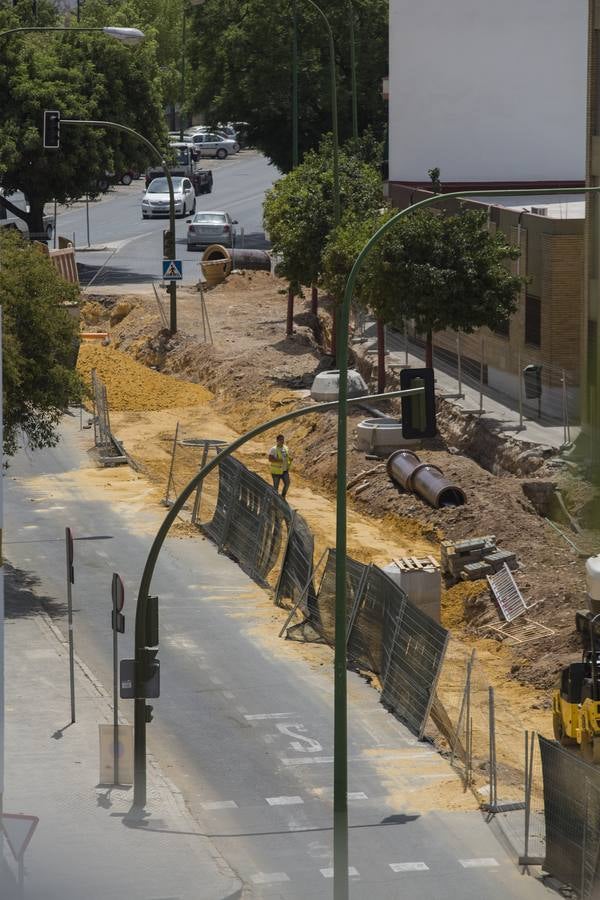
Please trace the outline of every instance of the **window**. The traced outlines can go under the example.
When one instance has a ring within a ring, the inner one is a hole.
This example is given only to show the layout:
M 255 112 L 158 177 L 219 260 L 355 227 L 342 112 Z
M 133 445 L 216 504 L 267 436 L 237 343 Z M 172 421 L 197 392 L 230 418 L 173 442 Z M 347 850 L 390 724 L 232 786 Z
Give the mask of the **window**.
M 541 347 L 541 299 L 528 293 L 526 296 L 525 319 L 525 343 L 537 347 Z

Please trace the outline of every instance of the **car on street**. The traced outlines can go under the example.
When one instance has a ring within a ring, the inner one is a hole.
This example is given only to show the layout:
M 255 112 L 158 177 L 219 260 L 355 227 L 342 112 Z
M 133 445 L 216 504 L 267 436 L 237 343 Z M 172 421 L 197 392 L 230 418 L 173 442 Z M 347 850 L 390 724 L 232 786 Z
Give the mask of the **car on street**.
M 167 179 L 162 176 L 151 181 L 142 199 L 142 218 L 146 219 L 155 216 L 168 216 L 170 211 L 170 199 Z M 185 177 L 172 177 L 175 211 L 175 215 L 184 216 L 195 212 L 196 202 L 195 190 L 190 179 Z
M 190 143 L 201 157 L 215 157 L 218 159 L 224 159 L 231 155 L 236 154 L 239 150 L 239 144 L 235 141 L 213 132 L 202 132 L 184 135 L 186 142 Z
M 237 220 L 232 219 L 228 213 L 223 211 L 203 211 L 195 213 L 193 219 L 188 220 L 187 245 L 188 250 L 205 247 L 215 243 L 232 248 L 235 240 L 235 231 L 234 226 L 238 224 Z

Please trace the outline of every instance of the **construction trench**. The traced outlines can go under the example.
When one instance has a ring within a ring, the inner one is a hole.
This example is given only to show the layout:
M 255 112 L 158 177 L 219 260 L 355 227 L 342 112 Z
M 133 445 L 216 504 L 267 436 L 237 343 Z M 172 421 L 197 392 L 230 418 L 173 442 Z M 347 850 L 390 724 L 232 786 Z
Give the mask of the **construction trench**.
M 441 401 L 439 412 L 440 437 L 413 449 L 421 465 L 442 474 L 453 491 L 450 505 L 433 505 L 389 478 L 384 459 L 371 461 L 356 441 L 356 427 L 369 413 L 353 411 L 349 414 L 348 494 L 349 502 L 348 554 L 358 566 L 374 566 L 385 573 L 405 566 L 405 580 L 429 578 L 441 585 L 440 625 L 450 633 L 424 733 L 460 770 L 467 791 L 462 798 L 435 797 L 441 806 L 521 803 L 526 779 L 525 731 L 552 738 L 551 694 L 560 668 L 577 657 L 578 645 L 573 628 L 574 610 L 585 605 L 584 555 L 598 552 L 598 533 L 588 526 L 594 522 L 595 497 L 565 468 L 552 468 L 541 449 L 523 446 L 485 433 L 476 418 L 460 414 L 449 401 Z M 109 347 L 82 343 L 78 367 L 89 377 L 92 367 L 106 386 L 112 432 L 154 486 L 156 503 L 170 499 L 197 470 L 203 451 L 202 439 L 229 441 L 247 429 L 296 405 L 305 405 L 316 372 L 332 367 L 319 342 L 331 327 L 328 304 L 322 304 L 317 321 L 308 302 L 296 302 L 295 333 L 285 337 L 284 284 L 263 273 L 236 273 L 205 295 L 214 344 L 204 344 L 197 292 L 180 291 L 179 333 L 171 338 L 162 328 L 155 295 L 89 298 L 82 310 L 82 329 L 109 333 Z M 315 589 L 322 579 L 334 530 L 335 416 L 326 414 L 304 418 L 285 429 L 286 441 L 295 453 L 289 504 L 302 517 L 314 540 Z M 485 575 L 496 575 L 485 567 L 506 563 L 527 609 L 500 634 L 503 623 Z M 268 435 L 245 446 L 236 456 L 248 471 L 269 481 L 266 455 L 274 437 Z M 529 779 L 531 806 L 529 855 L 543 855 L 540 817 L 543 807 L 540 777 Z M 210 522 L 220 487 L 216 475 L 205 483 L 195 519 Z M 492 537 L 493 543 L 464 549 L 468 581 L 447 562 L 454 544 Z M 294 638 L 324 640 L 301 607 L 289 624 Z M 278 633 L 291 612 L 292 600 L 283 598 L 281 608 L 274 607 Z M 282 547 L 265 581 L 275 591 L 281 570 Z M 495 757 L 490 765 L 490 708 L 495 722 Z M 355 365 L 370 382 L 369 360 L 356 358 Z M 301 654 L 322 654 L 324 648 L 302 642 Z M 273 615 L 265 616 L 265 629 L 274 632 Z M 391 402 L 383 412 L 392 417 L 399 412 Z M 374 686 L 380 688 L 377 672 L 368 672 Z

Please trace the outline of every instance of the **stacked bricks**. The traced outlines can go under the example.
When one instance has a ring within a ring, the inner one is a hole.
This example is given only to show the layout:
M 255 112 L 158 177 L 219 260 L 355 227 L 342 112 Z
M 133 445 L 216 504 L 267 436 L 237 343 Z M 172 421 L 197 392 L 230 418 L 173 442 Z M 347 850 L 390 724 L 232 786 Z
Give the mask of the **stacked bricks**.
M 516 554 L 503 550 L 498 550 L 496 546 L 496 539 L 494 535 L 490 535 L 456 542 L 448 541 L 442 541 L 441 548 L 441 564 L 444 574 L 455 581 L 462 580 L 478 580 L 499 571 L 505 563 L 512 570 L 517 568 Z

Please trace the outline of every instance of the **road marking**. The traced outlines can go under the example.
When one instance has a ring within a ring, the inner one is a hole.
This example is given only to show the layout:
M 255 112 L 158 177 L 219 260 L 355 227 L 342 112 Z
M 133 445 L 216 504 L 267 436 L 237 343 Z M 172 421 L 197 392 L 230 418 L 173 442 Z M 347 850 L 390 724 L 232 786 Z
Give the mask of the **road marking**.
M 223 809 L 238 808 L 237 802 L 230 800 L 225 800 L 223 801 L 203 802 L 201 805 L 203 809 L 208 810 L 216 810 Z
M 390 863 L 389 865 L 393 872 L 419 871 L 428 871 L 429 867 L 423 862 L 407 862 L 405 863 Z
M 333 878 L 334 872 L 333 868 L 323 868 L 320 871 L 324 878 Z M 348 876 L 359 876 L 359 872 L 355 867 L 349 866 L 348 869 Z
M 289 718 L 294 714 L 288 713 L 270 713 L 268 714 L 246 714 L 245 718 L 250 721 L 256 721 L 276 719 Z
M 492 858 L 474 858 L 472 859 L 459 860 L 460 864 L 465 868 L 495 867 L 500 866 L 496 859 Z
M 283 765 L 294 766 L 316 764 L 331 764 L 333 761 L 333 757 L 314 757 L 288 758 L 280 758 Z
M 44 513 L 64 510 L 66 508 L 63 506 L 54 506 L 49 508 L 41 509 L 35 509 L 36 514 L 37 513 Z
M 31 525 L 26 525 L 22 526 L 22 528 L 23 530 L 27 530 L 38 529 L 39 527 L 40 526 L 33 524 L 29 524 Z
M 267 803 L 272 806 L 287 805 L 297 805 L 305 803 L 302 798 L 298 796 L 280 796 L 278 797 L 265 798 Z
M 367 758 L 363 756 L 352 757 L 348 757 L 349 762 L 366 764 L 371 765 L 384 761 L 394 761 L 399 762 L 406 760 L 418 759 L 424 762 L 431 762 L 436 761 L 443 763 L 444 761 L 435 753 L 426 752 L 418 754 L 393 754 L 381 755 L 371 758 Z M 306 765 L 333 762 L 333 757 L 304 757 L 292 758 L 282 757 L 281 762 L 285 765 Z M 453 774 L 449 771 L 447 774 L 415 776 L 424 778 L 431 777 L 449 777 Z
M 272 884 L 276 883 L 289 882 L 290 878 L 286 873 L 282 872 L 264 873 L 260 872 L 250 877 L 253 884 Z
M 367 800 L 368 796 L 363 792 L 348 792 L 347 796 L 348 800 Z

